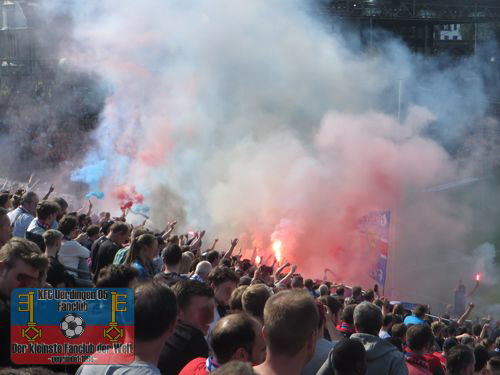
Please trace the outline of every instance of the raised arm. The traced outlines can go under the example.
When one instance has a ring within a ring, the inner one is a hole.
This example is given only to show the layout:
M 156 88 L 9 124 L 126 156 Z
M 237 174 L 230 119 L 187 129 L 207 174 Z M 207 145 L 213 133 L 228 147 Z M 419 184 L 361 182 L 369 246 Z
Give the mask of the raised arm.
M 51 183 L 49 190 L 46 194 L 42 199 L 43 200 L 47 200 L 51 194 L 54 190 L 54 187 Z
M 475 306 L 473 303 L 470 303 L 463 315 L 458 319 L 457 323 L 459 326 L 463 324 L 466 320 Z
M 176 221 L 172 221 L 172 222 L 167 223 L 166 228 L 165 226 L 164 232 L 162 236 L 163 241 L 164 240 L 167 240 L 170 235 L 173 231 L 177 223 Z
M 286 282 L 290 279 L 291 279 L 297 268 L 298 267 L 294 264 L 290 266 L 292 267 L 291 268 L 287 275 L 282 279 L 278 282 L 280 283 L 282 283 Z
M 229 250 L 229 251 L 226 252 L 220 261 L 221 263 L 222 259 L 231 259 L 231 257 L 235 248 L 238 243 L 238 239 L 236 238 L 234 238 L 231 242 L 231 246 Z

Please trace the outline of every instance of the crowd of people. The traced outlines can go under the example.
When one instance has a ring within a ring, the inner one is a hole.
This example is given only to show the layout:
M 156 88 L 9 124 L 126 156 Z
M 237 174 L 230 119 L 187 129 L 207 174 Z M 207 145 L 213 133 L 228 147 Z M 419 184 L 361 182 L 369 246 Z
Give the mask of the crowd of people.
M 469 319 L 474 307 L 471 303 L 461 316 L 431 317 L 428 306 L 418 305 L 411 312 L 402 304 L 393 304 L 379 293 L 378 287 L 367 289 L 305 279 L 297 272 L 297 265 L 286 263 L 279 266 L 259 264 L 253 259 L 244 259 L 235 252 L 239 240 L 233 239 L 224 251 L 217 251 L 217 239 L 209 247 L 203 245 L 204 231 L 186 234 L 176 233 L 176 221 L 171 222 L 159 233 L 148 229 L 145 224 L 134 227 L 127 223 L 125 217 L 112 218 L 109 213 L 102 213 L 93 221 L 90 207 L 86 213 L 70 212 L 67 202 L 61 197 L 50 198 L 53 188 L 42 199 L 33 191 L 0 192 L 0 369 L 0 374 L 134 374 L 195 375 L 199 374 L 368 375 L 438 374 L 459 375 L 485 374 L 500 375 L 500 323 L 487 318 Z M 134 289 L 135 359 L 131 364 L 30 367 L 20 367 L 11 362 L 10 317 L 10 294 L 14 288 L 23 287 L 95 287 L 125 287 Z

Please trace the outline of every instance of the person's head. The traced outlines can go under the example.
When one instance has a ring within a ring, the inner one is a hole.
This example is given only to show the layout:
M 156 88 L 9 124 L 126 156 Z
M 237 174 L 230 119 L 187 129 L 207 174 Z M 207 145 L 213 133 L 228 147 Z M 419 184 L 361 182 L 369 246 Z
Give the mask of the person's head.
M 380 330 L 382 326 L 382 313 L 380 309 L 375 305 L 368 302 L 362 302 L 355 307 L 353 316 L 356 332 L 361 333 L 369 334 L 373 335 L 378 336 Z
M 293 290 L 291 291 L 283 291 L 272 296 L 267 302 L 264 309 L 264 325 L 263 334 L 267 344 L 268 355 L 275 357 L 296 358 L 302 358 L 304 365 L 313 357 L 316 344 L 318 326 L 319 320 L 318 309 L 313 298 L 307 292 L 299 290 Z
M 256 284 L 250 286 L 244 291 L 241 299 L 242 303 L 242 307 L 244 312 L 252 316 L 262 322 L 264 313 L 264 308 L 267 301 L 271 296 L 271 293 L 266 285 L 262 284 Z
M 406 335 L 406 339 L 408 347 L 414 352 L 423 355 L 433 342 L 433 337 L 431 329 L 427 324 L 417 324 L 419 325 L 414 325 L 408 328 Z
M 254 375 L 256 374 L 253 369 L 252 365 L 247 362 L 235 361 L 230 361 L 217 369 L 210 374 L 215 375 Z
M 130 266 L 126 265 L 113 265 L 113 264 L 105 267 L 100 270 L 97 278 L 96 287 L 103 288 L 131 288 L 136 285 L 139 272 L 134 268 Z
M 218 304 L 223 305 L 228 305 L 231 294 L 236 288 L 239 282 L 239 278 L 234 271 L 230 268 L 223 266 L 218 266 L 213 269 L 208 278 L 209 283 L 214 290 L 214 294 L 215 300 Z
M 474 375 L 475 360 L 473 350 L 469 347 L 465 345 L 455 345 L 449 352 L 446 362 L 446 375 Z
M 215 250 L 210 250 L 206 255 L 206 260 L 211 263 L 212 267 L 214 268 L 218 265 L 220 257 L 220 256 L 219 252 Z
M 443 353 L 445 357 L 447 357 L 451 349 L 459 344 L 457 340 L 454 338 L 448 338 L 444 340 L 442 348 L 443 348 Z
M 328 286 L 324 284 L 321 284 L 319 288 L 319 292 L 320 296 L 326 296 L 330 295 L 330 290 Z
M 304 282 L 304 287 L 310 290 L 313 290 L 314 286 L 314 283 L 312 279 L 305 279 Z
M 10 199 L 10 195 L 9 192 L 2 192 L 4 193 L 0 193 L 0 208 L 5 208 L 3 209 L 9 210 L 12 206 Z
M 0 248 L 0 293 L 5 297 L 9 297 L 14 288 L 30 288 L 38 286 L 41 276 L 46 270 L 48 266 L 48 259 L 41 251 L 37 245 L 30 241 L 25 239 L 16 237 L 11 239 Z
M 156 341 L 165 342 L 168 337 L 172 334 L 175 328 L 177 320 L 177 307 L 176 298 L 172 290 L 162 283 L 161 282 L 148 282 L 137 287 L 134 294 L 134 328 L 135 340 L 140 343 L 154 342 Z
M 60 221 L 58 226 L 58 230 L 66 237 L 71 238 L 69 239 L 74 239 L 78 236 L 79 230 L 78 221 L 76 216 L 66 215 L 65 214 Z
M 338 342 L 335 346 L 332 353 L 334 366 L 334 375 L 365 375 L 367 367 L 366 358 L 366 351 L 363 345 L 359 340 L 353 339 L 346 339 Z
M 354 286 L 352 289 L 352 298 L 356 300 L 356 302 L 358 302 L 362 300 L 362 288 L 359 286 Z
M 394 306 L 393 311 L 392 311 L 394 315 L 398 315 L 403 316 L 405 315 L 405 309 L 403 305 L 404 304 L 397 304 L 395 305 Z
M 37 219 L 41 222 L 45 224 L 50 225 L 56 220 L 57 215 L 59 211 L 59 207 L 56 203 L 46 200 L 39 203 L 36 208 L 36 213 Z
M 474 369 L 475 373 L 479 374 L 485 369 L 488 362 L 490 358 L 490 356 L 489 352 L 487 348 L 481 345 L 476 345 L 474 349 L 475 365 Z
M 343 286 L 338 286 L 336 289 L 335 294 L 340 297 L 343 297 L 345 292 L 345 290 Z
M 20 203 L 22 207 L 32 215 L 35 216 L 36 214 L 37 204 L 38 206 L 39 200 L 38 195 L 34 192 L 32 191 L 28 191 L 30 192 L 27 192 L 22 195 Z
M 433 322 L 431 325 L 431 329 L 434 336 L 434 337 L 438 338 L 443 336 L 444 324 L 440 322 Z
M 129 225 L 123 222 L 116 222 L 111 225 L 111 226 L 109 230 L 109 235 L 111 240 L 115 242 L 118 246 L 122 246 L 127 240 L 129 236 L 130 230 L 130 229 Z
M 172 288 L 176 296 L 179 309 L 179 319 L 184 323 L 192 326 L 200 330 L 205 336 L 208 332 L 209 326 L 214 317 L 214 291 L 208 286 L 195 280 L 181 280 L 173 285 Z
M 371 302 L 373 303 L 375 299 L 375 294 L 373 290 L 371 288 L 364 293 L 364 299 L 369 302 Z
M 199 276 L 204 280 L 206 281 L 207 280 L 209 275 L 212 270 L 212 266 L 210 262 L 206 261 L 200 261 L 196 266 L 195 273 Z
M 7 216 L 8 212 L 5 208 L 1 207 L 0 208 L 0 247 L 4 245 L 12 236 L 12 229 L 9 217 Z
M 57 215 L 57 220 L 60 220 L 63 216 L 67 214 L 68 208 L 68 204 L 67 202 L 64 198 L 60 197 L 55 197 L 51 199 L 54 202 L 58 205 L 59 209 L 59 211 Z
M 188 251 L 182 253 L 182 257 L 179 269 L 179 273 L 182 274 L 188 274 L 189 272 L 190 266 L 194 258 L 192 253 Z
M 181 262 L 182 258 L 182 251 L 179 245 L 172 243 L 168 243 L 166 247 L 164 249 L 162 253 L 163 262 L 166 267 L 171 269 L 179 266 Z
M 390 331 L 391 336 L 394 337 L 401 339 L 403 341 L 405 341 L 407 329 L 407 327 L 405 324 L 401 323 L 395 323 L 397 324 L 393 324 Z
M 93 242 L 94 241 L 98 239 L 100 232 L 100 228 L 99 226 L 94 224 L 95 225 L 89 225 L 86 229 L 86 233 L 89 238 L 89 240 Z
M 138 262 L 144 266 L 144 267 L 149 268 L 152 260 L 158 255 L 158 242 L 155 236 L 151 234 L 144 234 L 134 239 L 131 244 L 125 260 L 125 265 L 131 265 L 135 262 Z
M 241 312 L 243 311 L 242 300 L 242 296 L 245 291 L 248 287 L 247 285 L 242 285 L 238 287 L 232 292 L 229 302 L 229 307 L 232 313 L 233 312 Z
M 318 298 L 319 302 L 323 303 L 330 311 L 330 318 L 335 326 L 339 323 L 340 319 L 340 314 L 342 310 L 342 306 L 340 302 L 334 297 L 330 295 L 325 295 L 327 296 L 322 296 Z
M 304 281 L 302 276 L 294 276 L 291 282 L 291 287 L 294 289 L 300 289 L 304 288 Z
M 422 319 L 424 319 L 427 312 L 427 310 L 426 306 L 422 305 L 417 305 L 414 311 L 414 315 L 419 318 Z
M 220 319 L 215 325 L 211 332 L 210 339 L 210 346 L 213 350 L 216 361 L 220 366 L 232 360 L 247 362 L 258 365 L 264 361 L 266 353 L 266 346 L 262 336 L 262 327 L 261 323 L 247 315 L 242 313 L 228 315 Z
M 487 368 L 490 372 L 490 375 L 500 375 L 500 356 L 494 356 L 496 357 L 492 357 L 488 362 Z
M 391 313 L 389 313 L 385 315 L 384 314 L 383 319 L 382 328 L 387 332 L 389 332 L 393 322 L 393 317 Z
M 354 324 L 354 310 L 356 306 L 357 305 L 348 305 L 343 309 L 342 316 L 342 321 L 347 324 L 352 325 Z
M 45 231 L 42 236 L 47 250 L 53 250 L 56 252 L 60 249 L 63 237 L 63 233 L 57 230 L 50 229 L 46 231 Z

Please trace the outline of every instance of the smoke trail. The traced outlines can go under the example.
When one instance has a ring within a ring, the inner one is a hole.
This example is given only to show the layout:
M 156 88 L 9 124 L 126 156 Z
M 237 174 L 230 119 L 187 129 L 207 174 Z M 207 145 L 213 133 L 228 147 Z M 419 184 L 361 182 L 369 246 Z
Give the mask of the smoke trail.
M 487 107 L 481 80 L 467 62 L 439 70 L 436 61 L 416 57 L 398 42 L 390 39 L 380 42 L 377 53 L 369 54 L 349 47 L 342 35 L 326 32 L 326 26 L 316 20 L 302 1 L 230 1 L 192 2 L 145 0 L 139 3 L 105 0 L 97 3 L 87 2 L 75 8 L 75 38 L 82 48 L 67 59 L 69 64 L 99 73 L 112 89 L 95 136 L 97 146 L 83 171 L 106 165 L 106 172 L 97 184 L 106 194 L 121 186 L 135 187 L 145 198 L 154 224 L 160 227 L 166 218 L 177 218 L 181 227 L 188 224 L 205 228 L 221 238 L 241 237 L 249 255 L 255 246 L 262 255 L 271 252 L 272 241 L 281 241 L 284 258 L 300 263 L 302 273 L 320 278 L 326 265 L 347 282 L 370 283 L 366 275 L 370 261 L 358 251 L 356 229 L 359 218 L 372 210 L 392 209 L 397 215 L 394 245 L 398 250 L 392 266 L 392 295 L 398 295 L 415 280 L 410 265 L 421 269 L 419 275 L 432 275 L 433 280 L 440 279 L 430 267 L 436 258 L 443 262 L 470 250 L 458 245 L 467 232 L 470 219 L 465 206 L 452 201 L 447 194 L 420 194 L 429 187 L 468 177 L 474 166 L 459 166 L 436 138 L 456 143 Z M 435 286 L 425 282 L 418 288 L 424 296 L 436 295 Z M 398 109 L 398 88 L 405 101 Z M 107 205 L 119 206 L 108 193 Z

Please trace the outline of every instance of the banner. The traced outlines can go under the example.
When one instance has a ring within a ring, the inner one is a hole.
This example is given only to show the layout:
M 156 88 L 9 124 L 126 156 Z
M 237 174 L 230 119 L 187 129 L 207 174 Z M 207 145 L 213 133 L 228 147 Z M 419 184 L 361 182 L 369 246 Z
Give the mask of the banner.
M 134 296 L 131 288 L 118 288 L 32 289 L 20 288 L 13 291 L 11 297 L 11 358 L 14 363 L 22 365 L 42 364 L 61 365 L 86 363 L 91 364 L 127 364 L 134 360 Z
M 389 210 L 385 211 L 372 212 L 361 218 L 358 228 L 359 232 L 365 240 L 365 250 L 370 259 L 376 259 L 374 263 L 370 267 L 369 276 L 377 282 L 382 288 L 385 285 L 387 269 L 387 264 L 389 241 L 389 231 L 391 212 Z

